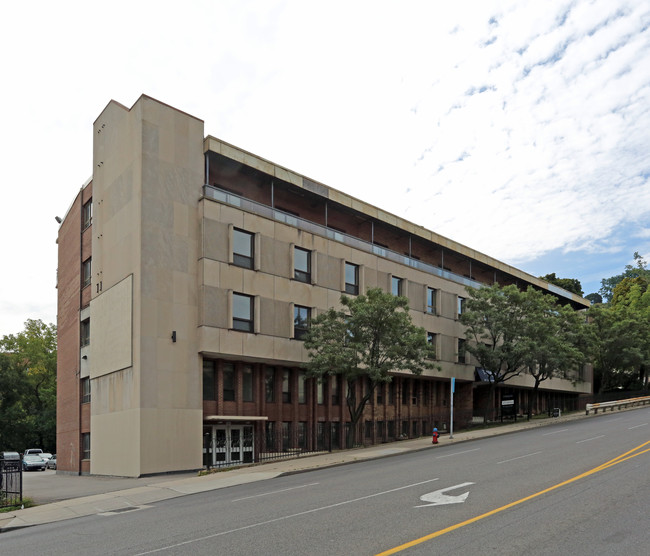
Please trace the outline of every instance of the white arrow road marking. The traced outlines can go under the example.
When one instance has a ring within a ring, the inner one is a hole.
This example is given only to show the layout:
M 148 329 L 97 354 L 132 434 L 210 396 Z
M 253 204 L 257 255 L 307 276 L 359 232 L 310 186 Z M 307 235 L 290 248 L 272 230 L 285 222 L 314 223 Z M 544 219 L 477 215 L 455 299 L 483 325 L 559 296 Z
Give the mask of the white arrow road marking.
M 442 489 L 426 494 L 420 497 L 420 500 L 424 502 L 429 502 L 428 504 L 420 505 L 414 507 L 426 507 L 458 503 L 462 503 L 467 499 L 469 492 L 454 496 L 446 495 L 446 492 L 467 486 L 474 484 L 473 482 L 466 482 L 464 483 Z

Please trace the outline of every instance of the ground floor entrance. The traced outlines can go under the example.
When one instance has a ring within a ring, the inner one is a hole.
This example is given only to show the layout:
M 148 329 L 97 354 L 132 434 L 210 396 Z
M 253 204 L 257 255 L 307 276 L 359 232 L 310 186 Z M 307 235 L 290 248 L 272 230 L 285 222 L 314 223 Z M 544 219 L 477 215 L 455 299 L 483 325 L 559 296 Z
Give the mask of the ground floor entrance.
M 254 462 L 254 430 L 252 425 L 230 424 L 203 425 L 203 466 L 208 467 L 220 467 Z

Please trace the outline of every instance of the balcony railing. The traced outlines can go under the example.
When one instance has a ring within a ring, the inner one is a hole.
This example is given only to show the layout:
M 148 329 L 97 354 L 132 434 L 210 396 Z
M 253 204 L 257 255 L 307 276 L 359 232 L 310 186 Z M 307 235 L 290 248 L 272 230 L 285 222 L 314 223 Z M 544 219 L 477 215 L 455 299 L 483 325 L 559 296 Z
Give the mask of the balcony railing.
M 247 211 L 275 220 L 314 234 L 322 236 L 355 248 L 393 261 L 452 281 L 463 285 L 478 288 L 484 286 L 479 282 L 396 252 L 327 227 L 284 212 L 269 206 L 239 196 L 207 184 L 204 187 L 204 197 L 240 208 Z

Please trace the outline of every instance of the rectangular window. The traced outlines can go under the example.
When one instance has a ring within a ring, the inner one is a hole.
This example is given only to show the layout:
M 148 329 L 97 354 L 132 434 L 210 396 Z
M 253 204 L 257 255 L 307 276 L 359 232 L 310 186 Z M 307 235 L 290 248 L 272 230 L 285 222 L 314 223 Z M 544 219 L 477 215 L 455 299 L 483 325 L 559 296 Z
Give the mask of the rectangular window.
M 331 399 L 332 405 L 340 405 L 340 379 L 341 381 L 340 375 L 334 375 L 331 380 Z
M 80 328 L 80 346 L 82 347 L 86 346 L 90 344 L 90 319 L 86 319 L 81 321 Z
M 288 451 L 292 446 L 292 431 L 291 422 L 282 422 L 282 447 L 283 451 Z
M 294 276 L 295 280 L 306 283 L 311 283 L 311 252 L 307 250 L 298 247 L 294 247 Z
M 305 371 L 299 371 L 298 380 L 298 401 L 301 405 L 306 403 L 306 376 Z
M 254 323 L 253 316 L 254 309 L 253 302 L 253 297 L 246 295 L 237 293 L 233 293 L 232 301 L 233 309 L 233 329 L 248 332 L 253 332 L 253 327 Z
M 91 268 L 91 258 L 88 258 L 83 262 L 82 267 L 82 288 L 83 288 L 91 284 L 91 275 L 92 277 Z
M 403 295 L 403 281 L 402 279 L 398 277 L 392 276 L 391 279 L 391 291 L 392 295 L 399 296 Z
M 427 288 L 427 313 L 436 314 L 436 304 L 437 290 L 433 288 Z
M 464 339 L 460 339 L 459 337 L 458 342 L 458 362 L 463 363 L 465 363 L 466 345 L 466 340 Z
M 358 265 L 345 262 L 345 292 L 349 294 L 355 295 L 359 295 L 359 269 Z
M 254 234 L 238 229 L 233 229 L 233 264 L 242 267 L 250 269 L 254 268 Z
M 223 401 L 235 401 L 235 374 L 234 365 L 231 363 L 223 363 Z
M 402 381 L 402 403 L 403 405 L 407 405 L 409 400 L 409 390 L 410 390 L 408 381 L 405 379 L 403 380 Z
M 275 367 L 267 367 L 265 374 L 265 398 L 266 402 L 275 402 Z
M 282 382 L 282 403 L 291 403 L 291 385 L 290 381 L 291 375 L 290 369 L 283 369 Z
M 82 209 L 82 231 L 89 227 L 92 223 L 92 200 L 88 200 L 83 206 Z
M 249 365 L 244 365 L 242 372 L 242 400 L 245 402 L 254 402 L 253 387 L 253 368 Z
M 216 389 L 215 370 L 215 366 L 214 361 L 203 361 L 203 400 L 207 400 L 211 401 L 216 399 Z
M 90 433 L 81 433 L 81 441 L 82 449 L 81 447 L 82 455 L 82 459 L 86 460 L 90 460 Z
M 462 313 L 466 312 L 465 311 L 465 298 L 458 296 L 458 308 L 457 308 L 459 317 Z
M 383 404 L 383 399 L 384 385 L 383 383 L 379 383 L 376 388 L 376 402 L 379 406 Z
M 325 402 L 325 390 L 327 382 L 325 376 L 317 380 L 317 403 L 322 406 Z
M 296 305 L 294 307 L 294 338 L 300 340 L 304 338 L 308 331 L 309 325 L 309 321 L 311 317 L 311 312 L 310 308 L 305 307 Z
M 91 401 L 90 382 L 90 378 L 86 377 L 81 379 L 82 398 L 81 403 L 88 403 Z
M 395 404 L 395 382 L 391 381 L 388 385 L 388 404 L 393 405 Z

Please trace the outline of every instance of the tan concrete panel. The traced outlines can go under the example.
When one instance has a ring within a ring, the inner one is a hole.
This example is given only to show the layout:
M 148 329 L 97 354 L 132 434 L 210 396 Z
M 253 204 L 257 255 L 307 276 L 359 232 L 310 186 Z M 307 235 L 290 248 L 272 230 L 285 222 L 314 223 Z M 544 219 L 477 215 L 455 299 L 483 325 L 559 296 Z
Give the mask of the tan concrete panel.
M 250 271 L 243 271 L 243 293 L 250 295 L 257 295 L 268 296 L 274 289 L 274 283 L 275 277 L 272 275 L 260 272 Z
M 203 256 L 212 259 L 225 262 L 228 261 L 228 225 L 209 219 L 203 219 L 202 223 L 203 225 Z
M 206 286 L 202 286 L 202 296 L 203 320 L 200 324 L 202 325 L 225 328 L 229 328 L 230 324 L 227 317 L 228 313 L 228 302 L 227 291 L 220 288 Z
M 290 311 L 290 304 L 288 303 L 268 298 L 262 297 L 260 300 L 260 333 L 264 335 L 269 335 L 283 337 L 287 337 L 291 335 L 293 331 L 293 316 Z
M 261 258 L 260 271 L 277 276 L 289 278 L 291 271 L 293 254 L 289 244 L 279 242 L 266 236 L 261 236 L 261 249 L 260 260 Z
M 220 286 L 220 281 L 221 267 L 223 263 L 208 259 L 202 259 L 201 263 L 202 263 L 203 272 L 199 279 L 199 284 L 202 283 L 209 286 Z
M 275 338 L 272 342 L 274 359 L 289 365 L 293 364 L 298 365 L 305 363 L 308 359 L 308 355 L 304 347 L 304 342 L 299 340 Z
M 141 469 L 141 474 L 165 473 L 170 471 L 189 470 L 194 470 L 202 468 L 202 422 L 203 414 L 202 410 L 193 410 L 177 408 L 168 408 L 164 409 L 147 409 L 141 411 L 141 418 L 144 442 L 140 451 Z
M 99 376 L 129 367 L 133 364 L 132 334 L 133 330 L 133 283 L 132 276 L 130 275 L 119 283 L 94 298 L 91 302 L 91 325 L 90 329 L 91 339 L 91 379 Z
M 248 293 L 244 291 L 244 272 L 252 272 L 254 271 L 247 270 L 231 265 L 220 263 L 219 284 L 223 289 L 230 289 L 239 292 Z
M 341 259 L 330 256 L 324 253 L 317 253 L 318 275 L 318 285 L 330 289 L 340 291 L 341 277 Z
M 221 331 L 222 329 L 210 326 L 199 326 L 198 331 L 198 349 L 199 353 L 205 353 L 216 357 L 221 351 Z
M 140 410 L 136 409 L 125 411 L 120 411 L 107 414 L 93 415 L 91 422 L 91 462 L 90 473 L 94 475 L 105 475 L 131 477 L 136 477 L 140 475 Z

